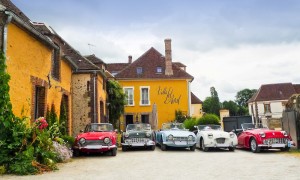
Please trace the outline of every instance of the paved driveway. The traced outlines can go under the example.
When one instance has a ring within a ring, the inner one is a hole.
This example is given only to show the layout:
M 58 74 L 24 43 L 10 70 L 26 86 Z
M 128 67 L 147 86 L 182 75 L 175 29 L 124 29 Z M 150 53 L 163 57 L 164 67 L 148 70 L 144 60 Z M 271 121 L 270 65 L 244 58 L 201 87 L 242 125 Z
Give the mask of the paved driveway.
M 210 179 L 234 179 L 238 180 L 249 179 L 268 179 L 272 180 L 279 179 L 284 179 L 293 180 L 300 179 L 300 158 L 276 151 L 267 151 L 257 154 L 244 150 L 237 150 L 234 152 L 225 151 L 203 152 L 197 149 L 193 152 L 186 150 L 174 150 L 162 151 L 157 147 L 155 151 L 137 150 L 125 152 L 119 150 L 116 157 L 101 155 L 92 155 L 75 158 L 71 162 L 59 165 L 60 170 L 35 176 L 0 176 L 0 178 L 9 179 L 59 179 L 65 180 L 82 179 L 123 179 L 127 180 L 144 179 Z

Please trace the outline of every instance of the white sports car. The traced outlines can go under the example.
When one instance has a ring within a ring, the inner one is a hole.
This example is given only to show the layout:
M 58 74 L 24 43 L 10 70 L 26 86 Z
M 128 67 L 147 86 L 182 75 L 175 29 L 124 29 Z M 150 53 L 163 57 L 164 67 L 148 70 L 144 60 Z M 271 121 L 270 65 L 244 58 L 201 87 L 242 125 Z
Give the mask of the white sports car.
M 237 137 L 235 133 L 231 132 L 227 132 L 223 131 L 220 125 L 199 125 L 194 127 L 198 129 L 195 131 L 196 137 L 196 146 L 204 151 L 208 151 L 210 147 L 211 148 L 228 148 L 230 152 L 231 151 L 234 151 L 238 141 L 237 142 Z

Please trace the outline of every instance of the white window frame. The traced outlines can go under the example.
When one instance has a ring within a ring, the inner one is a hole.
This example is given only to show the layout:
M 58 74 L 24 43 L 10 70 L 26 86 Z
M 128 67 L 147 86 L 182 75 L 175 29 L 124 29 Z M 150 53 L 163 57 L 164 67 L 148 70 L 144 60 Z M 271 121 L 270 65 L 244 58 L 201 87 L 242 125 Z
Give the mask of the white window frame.
M 140 106 L 149 106 L 151 104 L 150 101 L 150 86 L 140 86 Z M 143 94 L 142 89 L 148 89 L 148 104 L 143 104 Z
M 134 100 L 134 87 L 130 86 L 131 87 L 123 87 L 123 90 L 126 95 L 128 95 L 126 93 L 126 89 L 132 89 L 132 104 L 129 104 L 129 97 L 128 99 L 129 96 L 126 97 L 126 105 L 124 106 L 134 106 L 135 105 Z

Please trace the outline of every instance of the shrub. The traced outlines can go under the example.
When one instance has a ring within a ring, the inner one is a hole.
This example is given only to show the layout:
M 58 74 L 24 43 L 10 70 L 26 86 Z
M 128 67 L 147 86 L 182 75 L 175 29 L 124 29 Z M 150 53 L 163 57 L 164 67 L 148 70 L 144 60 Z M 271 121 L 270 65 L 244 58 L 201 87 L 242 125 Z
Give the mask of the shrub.
M 190 119 L 186 119 L 183 123 L 186 129 L 190 129 L 188 130 L 192 131 L 196 128 L 193 127 L 196 125 L 197 121 L 195 118 L 188 118 Z
M 214 114 L 205 114 L 205 115 L 197 120 L 197 124 L 199 125 L 214 124 L 218 125 L 220 124 L 220 120 L 218 116 Z

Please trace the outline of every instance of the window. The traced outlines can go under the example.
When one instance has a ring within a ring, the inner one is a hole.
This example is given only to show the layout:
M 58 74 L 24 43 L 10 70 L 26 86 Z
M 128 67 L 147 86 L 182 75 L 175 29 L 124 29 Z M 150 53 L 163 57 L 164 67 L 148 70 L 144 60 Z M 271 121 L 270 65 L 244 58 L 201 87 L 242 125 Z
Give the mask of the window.
M 45 87 L 37 86 L 35 88 L 35 105 L 34 118 L 36 119 L 40 117 L 45 117 L 45 101 L 46 97 L 45 92 L 46 94 L 45 89 Z
M 162 72 L 162 67 L 157 67 L 156 69 L 156 73 L 161 74 Z
M 142 74 L 143 72 L 143 71 L 142 67 L 137 67 L 137 74 Z
M 149 96 L 149 87 L 142 87 L 140 88 L 141 94 L 141 98 L 140 105 L 150 105 Z
M 267 113 L 271 113 L 271 109 L 270 104 L 264 104 L 264 112 Z
M 134 90 L 133 87 L 126 87 L 125 89 L 124 87 L 124 92 L 126 96 L 126 105 L 133 106 L 134 106 L 134 93 L 133 95 Z
M 59 59 L 60 55 L 59 56 L 60 50 L 58 49 L 54 49 L 52 52 L 52 69 L 51 74 L 54 79 L 59 80 L 60 80 L 60 63 Z

